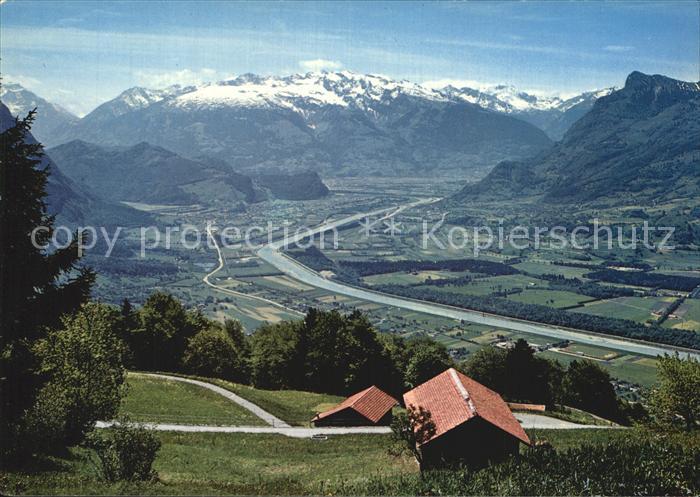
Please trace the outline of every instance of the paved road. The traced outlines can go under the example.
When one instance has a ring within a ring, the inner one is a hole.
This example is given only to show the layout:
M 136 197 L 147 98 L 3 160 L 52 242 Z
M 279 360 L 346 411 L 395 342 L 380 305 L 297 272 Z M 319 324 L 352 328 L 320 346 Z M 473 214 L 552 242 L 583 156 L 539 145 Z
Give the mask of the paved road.
M 628 340 L 593 333 L 562 328 L 475 311 L 396 296 L 349 285 L 325 278 L 315 271 L 301 264 L 279 251 L 286 244 L 290 245 L 316 234 L 343 226 L 365 218 L 387 213 L 385 217 L 390 217 L 405 209 L 419 205 L 434 202 L 438 199 L 426 199 L 394 209 L 383 209 L 367 213 L 361 213 L 324 224 L 306 233 L 289 237 L 266 245 L 257 251 L 257 255 L 264 260 L 289 276 L 306 284 L 335 293 L 371 302 L 454 319 L 525 333 L 549 337 L 558 340 L 571 340 L 579 343 L 610 348 L 624 352 L 649 356 L 657 356 L 676 351 L 683 357 L 690 356 L 700 358 L 700 353 L 665 345 Z
M 598 425 L 583 425 L 542 415 L 527 413 L 516 413 L 513 414 L 523 427 L 527 429 L 580 429 L 584 428 L 609 429 L 620 429 L 625 428 L 620 426 Z
M 161 374 L 151 373 L 136 373 L 136 375 L 156 378 L 192 384 L 205 388 L 216 393 L 241 406 L 263 420 L 272 427 L 279 428 L 290 428 L 290 425 L 249 401 L 235 394 L 228 390 L 213 384 L 202 381 L 186 378 Z M 156 425 L 159 426 L 172 426 L 170 425 Z M 182 426 L 180 425 L 171 425 L 174 426 Z
M 389 427 L 329 427 L 317 428 L 295 427 L 280 427 L 240 426 L 217 426 L 195 425 L 163 424 L 155 424 L 147 423 L 143 425 L 149 429 L 157 431 L 167 431 L 201 433 L 240 433 L 263 434 L 279 434 L 295 438 L 309 438 L 313 436 L 320 436 L 354 434 L 386 434 L 392 431 Z M 97 428 L 105 428 L 117 424 L 116 422 L 97 422 Z
M 354 434 L 387 434 L 391 432 L 390 427 L 320 427 L 316 428 L 300 427 L 286 427 L 234 426 L 183 425 L 179 424 L 155 424 L 147 423 L 143 425 L 149 429 L 157 431 L 167 431 L 197 433 L 239 433 L 262 434 L 279 434 L 295 438 L 309 438 L 315 436 L 343 435 Z M 524 429 L 612 429 L 621 427 L 589 425 L 581 425 L 540 415 L 515 413 L 516 417 Z M 101 428 L 113 426 L 116 422 L 98 422 L 96 427 Z

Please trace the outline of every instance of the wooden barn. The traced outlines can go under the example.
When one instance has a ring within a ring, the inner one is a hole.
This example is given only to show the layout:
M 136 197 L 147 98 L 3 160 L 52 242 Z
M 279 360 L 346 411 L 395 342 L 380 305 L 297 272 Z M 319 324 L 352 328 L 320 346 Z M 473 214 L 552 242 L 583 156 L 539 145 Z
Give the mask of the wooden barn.
M 451 368 L 403 395 L 406 406 L 422 407 L 430 412 L 432 421 L 435 425 L 435 433 L 420 446 L 424 467 L 434 467 L 442 464 L 453 465 L 459 464 L 474 468 L 482 467 L 491 462 L 501 461 L 510 455 L 518 453 L 520 443 L 530 444 L 529 438 L 500 395 L 452 368 Z
M 317 414 L 312 420 L 313 426 L 388 426 L 392 419 L 392 408 L 399 403 L 398 401 L 374 385 L 351 396 L 330 410 Z

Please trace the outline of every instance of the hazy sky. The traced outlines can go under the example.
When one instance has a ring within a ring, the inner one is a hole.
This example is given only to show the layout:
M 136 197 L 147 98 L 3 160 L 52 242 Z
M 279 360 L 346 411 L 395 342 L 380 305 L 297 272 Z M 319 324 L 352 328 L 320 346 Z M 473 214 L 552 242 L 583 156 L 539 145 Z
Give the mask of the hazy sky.
M 363 2 L 134 2 L 9 1 L 0 4 L 0 71 L 6 80 L 17 82 L 81 115 L 130 86 L 162 87 L 172 84 L 219 80 L 242 73 L 283 74 L 323 69 L 345 69 L 422 82 L 449 79 L 514 85 L 522 89 L 568 93 L 623 84 L 627 74 L 634 70 L 696 81 L 700 78 L 700 4 L 696 2 L 509 2 L 505 3 Z

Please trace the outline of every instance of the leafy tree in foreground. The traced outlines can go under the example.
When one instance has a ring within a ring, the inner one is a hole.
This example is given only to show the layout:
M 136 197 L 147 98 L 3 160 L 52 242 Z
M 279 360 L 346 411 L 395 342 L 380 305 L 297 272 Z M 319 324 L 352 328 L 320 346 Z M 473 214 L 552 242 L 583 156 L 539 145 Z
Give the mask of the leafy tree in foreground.
M 256 387 L 274 389 L 292 388 L 297 387 L 300 373 L 300 365 L 296 360 L 297 355 L 296 350 L 301 322 L 297 321 L 284 321 L 273 325 L 267 324 L 260 327 L 251 338 L 251 376 L 252 382 Z
M 506 352 L 506 372 L 507 376 L 505 393 L 511 400 L 539 403 L 550 405 L 554 404 L 555 399 L 562 372 L 557 363 L 551 362 L 546 359 L 534 356 L 534 351 L 524 339 L 518 339 L 513 348 Z
M 40 361 L 39 372 L 49 380 L 38 393 L 37 401 L 28 413 L 30 437 L 40 437 L 38 442 L 45 445 L 50 440 L 62 445 L 72 445 L 81 441 L 94 426 L 96 421 L 112 419 L 117 413 L 122 397 L 125 372 L 123 365 L 124 343 L 118 336 L 119 312 L 105 304 L 87 303 L 75 315 L 63 317 L 63 329 L 52 331 L 35 345 L 34 349 Z
M 465 374 L 476 381 L 501 394 L 505 394 L 507 386 L 507 382 L 508 376 L 506 362 L 506 351 L 500 348 L 492 347 L 483 347 L 474 353 L 462 364 L 462 368 Z
M 653 390 L 650 401 L 652 414 L 658 422 L 668 425 L 680 425 L 687 429 L 698 428 L 700 421 L 700 361 L 691 357 L 683 359 L 676 355 L 667 355 L 658 359 L 658 368 L 659 386 Z
M 161 446 L 160 440 L 149 430 L 141 426 L 131 424 L 126 418 L 115 426 L 108 429 L 91 432 L 87 437 L 86 446 L 94 450 L 98 460 L 97 466 L 102 478 L 110 482 L 121 481 L 143 481 L 156 479 L 157 474 L 153 467 L 156 456 Z
M 535 356 L 534 352 L 524 340 L 519 339 L 513 348 L 507 351 L 491 347 L 485 347 L 473 354 L 462 366 L 467 375 L 504 396 L 508 400 L 553 405 L 560 395 L 560 385 L 563 371 L 559 363 Z
M 47 181 L 50 173 L 44 160 L 42 145 L 34 140 L 30 133 L 35 113 L 31 111 L 24 120 L 18 120 L 0 134 L 0 282 L 0 410 L 2 414 L 0 422 L 0 437 L 5 455 L 18 448 L 22 435 L 22 418 L 26 410 L 33 404 L 44 379 L 35 372 L 37 361 L 32 350 L 33 344 L 45 335 L 46 327 L 57 326 L 61 314 L 74 312 L 88 298 L 95 274 L 89 269 L 76 269 L 75 265 L 79 258 L 77 237 L 65 248 L 49 252 L 43 248 L 53 235 L 53 217 L 48 215 L 45 201 Z M 36 244 L 30 238 L 34 232 Z

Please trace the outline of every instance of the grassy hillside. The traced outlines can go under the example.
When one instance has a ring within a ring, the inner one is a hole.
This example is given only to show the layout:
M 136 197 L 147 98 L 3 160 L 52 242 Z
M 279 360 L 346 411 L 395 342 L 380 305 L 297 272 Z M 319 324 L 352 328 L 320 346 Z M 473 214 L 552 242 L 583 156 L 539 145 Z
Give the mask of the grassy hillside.
M 250 401 L 290 424 L 300 426 L 306 426 L 315 414 L 326 410 L 342 401 L 343 397 L 333 395 L 293 390 L 282 390 L 278 391 L 258 389 L 253 387 L 216 379 L 206 379 L 212 383 L 227 389 Z
M 332 437 L 327 440 L 295 439 L 280 435 L 256 434 L 207 434 L 162 432 L 157 434 L 163 444 L 155 464 L 159 477 L 158 482 L 139 484 L 110 484 L 102 482 L 97 478 L 87 450 L 75 448 L 64 456 L 45 459 L 41 469 L 30 474 L 14 473 L 0 474 L 0 491 L 4 494 L 57 494 L 192 495 L 269 494 L 288 495 L 308 493 L 321 494 L 326 483 L 357 482 L 372 476 L 389 476 L 414 473 L 418 467 L 408 458 L 390 456 L 386 449 L 389 442 L 389 435 L 348 435 Z
M 29 474 L 17 472 L 0 474 L 0 490 L 4 494 L 110 494 L 177 495 L 276 494 L 281 495 L 304 494 L 323 494 L 325 486 L 335 487 L 360 483 L 371 477 L 385 477 L 416 474 L 418 468 L 410 458 L 391 456 L 387 451 L 390 441 L 388 435 L 350 435 L 334 436 L 324 440 L 298 439 L 269 434 L 207 434 L 162 432 L 157 434 L 163 444 L 155 464 L 159 476 L 159 481 L 142 484 L 108 484 L 98 480 L 91 462 L 89 450 L 75 448 L 63 456 L 45 459 L 40 469 Z M 622 430 L 589 429 L 585 430 L 533 430 L 528 433 L 535 440 L 546 440 L 555 447 L 563 449 L 576 446 L 584 442 L 603 443 L 626 435 Z
M 134 421 L 143 422 L 206 425 L 265 425 L 262 420 L 245 409 L 217 394 L 199 386 L 149 377 L 131 373 L 127 380 L 127 393 L 123 401 L 121 413 L 126 414 Z

